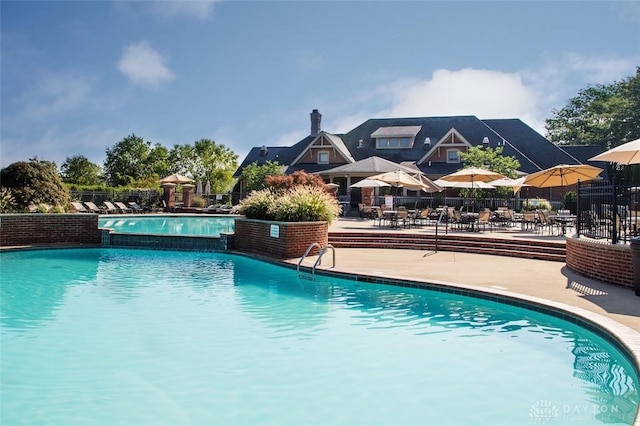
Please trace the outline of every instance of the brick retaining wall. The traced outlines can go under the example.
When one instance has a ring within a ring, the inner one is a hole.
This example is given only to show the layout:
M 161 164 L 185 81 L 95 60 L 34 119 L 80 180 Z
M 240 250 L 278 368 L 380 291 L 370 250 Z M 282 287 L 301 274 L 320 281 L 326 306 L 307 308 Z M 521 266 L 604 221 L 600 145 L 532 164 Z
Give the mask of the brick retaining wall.
M 46 214 L 39 213 L 35 214 L 0 214 L 0 243 L 1 247 L 47 244 L 75 243 L 80 244 L 100 244 L 100 233 L 98 229 L 98 214 Z
M 629 245 L 619 244 L 613 245 L 603 241 L 590 240 L 585 238 L 574 237 L 566 239 L 566 263 L 567 267 L 579 274 L 602 282 L 630 287 L 633 287 L 633 270 L 631 249 Z
M 242 218 L 235 218 L 235 227 L 234 246 L 236 250 L 282 259 L 301 257 L 311 243 L 318 242 L 322 248 L 328 243 L 328 222 L 279 222 L 258 220 Z M 277 238 L 271 235 L 271 225 L 277 226 L 279 234 Z M 313 250 L 310 254 L 317 254 L 317 250 Z

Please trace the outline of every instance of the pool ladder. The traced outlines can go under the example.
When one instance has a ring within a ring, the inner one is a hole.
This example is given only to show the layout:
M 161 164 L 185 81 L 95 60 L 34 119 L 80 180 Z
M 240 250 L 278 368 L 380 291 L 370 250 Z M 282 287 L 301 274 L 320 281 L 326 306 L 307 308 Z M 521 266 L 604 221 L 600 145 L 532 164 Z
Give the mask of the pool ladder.
M 312 268 L 312 277 L 315 277 L 315 272 L 317 265 L 321 264 L 322 258 L 323 256 L 329 248 L 332 250 L 333 258 L 332 257 L 333 263 L 332 267 L 335 267 L 335 248 L 330 244 L 328 244 L 323 247 L 321 247 L 319 243 L 315 242 L 309 245 L 304 254 L 300 259 L 297 265 L 297 269 L 298 275 L 300 272 L 300 265 L 308 255 L 313 248 L 316 247 L 319 249 L 318 257 L 315 262 Z

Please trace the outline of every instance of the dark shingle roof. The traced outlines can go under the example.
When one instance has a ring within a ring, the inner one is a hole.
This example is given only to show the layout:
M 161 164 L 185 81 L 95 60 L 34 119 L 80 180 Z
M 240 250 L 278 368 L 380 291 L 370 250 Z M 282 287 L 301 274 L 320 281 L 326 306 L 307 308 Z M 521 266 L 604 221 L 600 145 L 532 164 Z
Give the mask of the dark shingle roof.
M 519 119 L 497 119 L 481 120 L 474 116 L 453 116 L 449 117 L 383 118 L 369 119 L 345 134 L 337 134 L 356 161 L 376 156 L 398 163 L 419 161 L 430 149 L 423 143 L 428 136 L 432 146 L 438 142 L 454 128 L 473 146 L 481 145 L 485 137 L 489 139 L 489 146 L 495 148 L 502 145 L 504 155 L 513 156 L 521 163 L 520 171 L 531 173 L 559 164 L 580 164 L 582 155 L 578 157 L 552 143 Z M 319 165 L 312 164 L 290 165 L 308 146 L 316 137 L 308 136 L 290 147 L 268 147 L 266 155 L 262 155 L 259 147 L 252 149 L 233 176 L 239 176 L 243 167 L 257 161 L 259 165 L 269 160 L 288 166 L 287 173 L 302 169 L 310 173 L 337 167 L 337 164 Z M 410 148 L 377 149 L 372 134 L 381 128 L 411 127 L 420 128 L 415 137 L 414 145 Z M 417 165 L 429 178 L 436 178 L 460 169 L 460 164 L 435 162 Z

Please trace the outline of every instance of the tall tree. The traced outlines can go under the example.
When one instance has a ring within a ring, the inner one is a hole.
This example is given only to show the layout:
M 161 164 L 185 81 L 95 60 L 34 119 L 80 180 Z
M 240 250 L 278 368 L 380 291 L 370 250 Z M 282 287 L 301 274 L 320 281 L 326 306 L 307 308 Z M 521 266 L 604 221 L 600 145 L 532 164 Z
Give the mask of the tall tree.
M 145 174 L 145 163 L 150 151 L 150 142 L 145 142 L 141 137 L 131 134 L 110 148 L 107 148 L 104 164 L 105 177 L 108 183 L 113 186 L 122 186 L 127 185 L 136 180 L 142 178 Z
M 520 165 L 519 161 L 515 157 L 507 156 L 503 156 L 503 147 L 489 148 L 485 148 L 480 146 L 470 148 L 466 153 L 460 153 L 460 158 L 465 167 L 477 167 L 482 168 L 496 172 L 511 178 L 515 178 Z M 477 190 L 461 190 L 462 196 L 475 196 L 479 197 L 484 194 L 484 190 Z M 511 189 L 507 187 L 500 187 L 496 188 L 497 196 L 506 197 L 510 196 Z
M 277 162 L 266 161 L 264 164 L 258 166 L 257 162 L 252 163 L 243 168 L 240 178 L 244 183 L 246 192 L 250 192 L 256 190 L 260 190 L 266 188 L 266 180 L 267 176 L 272 176 L 283 175 L 281 167 Z
M 175 145 L 169 153 L 169 160 L 171 164 L 171 172 L 180 173 L 201 181 L 209 180 L 211 185 L 211 191 L 214 193 L 221 193 L 226 192 L 231 188 L 233 181 L 233 174 L 238 166 L 237 163 L 238 156 L 228 148 L 209 139 L 202 139 L 195 142 L 194 145 Z
M 69 183 L 81 185 L 99 185 L 102 181 L 102 170 L 99 165 L 91 162 L 87 157 L 80 155 L 75 155 L 66 159 L 61 167 L 61 172 L 62 178 L 65 183 Z
M 168 152 L 166 148 L 159 144 L 152 145 L 152 143 L 132 134 L 122 140 L 106 150 L 106 158 L 104 164 L 104 170 L 107 183 L 113 186 L 124 186 L 147 180 L 155 175 L 162 175 L 167 174 L 169 170 L 168 164 Z
M 552 141 L 559 144 L 590 145 L 600 145 L 604 149 L 609 149 L 640 137 L 640 67 L 637 67 L 635 75 L 612 84 L 591 86 L 579 91 L 578 95 L 570 100 L 568 105 L 559 110 L 553 110 L 554 117 L 546 120 L 547 138 Z

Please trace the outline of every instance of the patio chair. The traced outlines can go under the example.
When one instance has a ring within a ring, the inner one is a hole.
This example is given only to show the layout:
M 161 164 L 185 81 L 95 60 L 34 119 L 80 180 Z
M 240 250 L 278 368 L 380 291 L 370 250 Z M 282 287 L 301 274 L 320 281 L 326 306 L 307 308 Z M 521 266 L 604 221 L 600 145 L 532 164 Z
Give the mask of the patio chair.
M 382 226 L 386 221 L 382 208 L 378 206 L 374 206 L 373 208 L 374 214 L 373 221 L 374 219 L 374 226 L 377 219 L 378 222 L 378 226 Z
M 492 212 L 489 210 L 484 210 L 480 212 L 479 211 L 477 220 L 476 225 L 479 231 L 481 225 L 484 230 L 486 230 L 486 226 L 488 225 L 490 226 L 490 230 L 492 233 L 492 225 L 491 218 Z
M 83 202 L 83 203 L 89 211 L 89 212 L 94 213 L 98 213 L 100 214 L 105 212 L 105 209 L 100 208 L 93 203 L 94 202 L 87 201 L 85 202 Z
M 85 207 L 82 203 L 78 202 L 72 202 L 70 203 L 73 208 L 74 211 L 78 213 L 91 213 Z
M 133 213 L 133 209 L 126 206 L 124 203 L 120 202 L 114 202 L 115 206 L 123 213 Z

